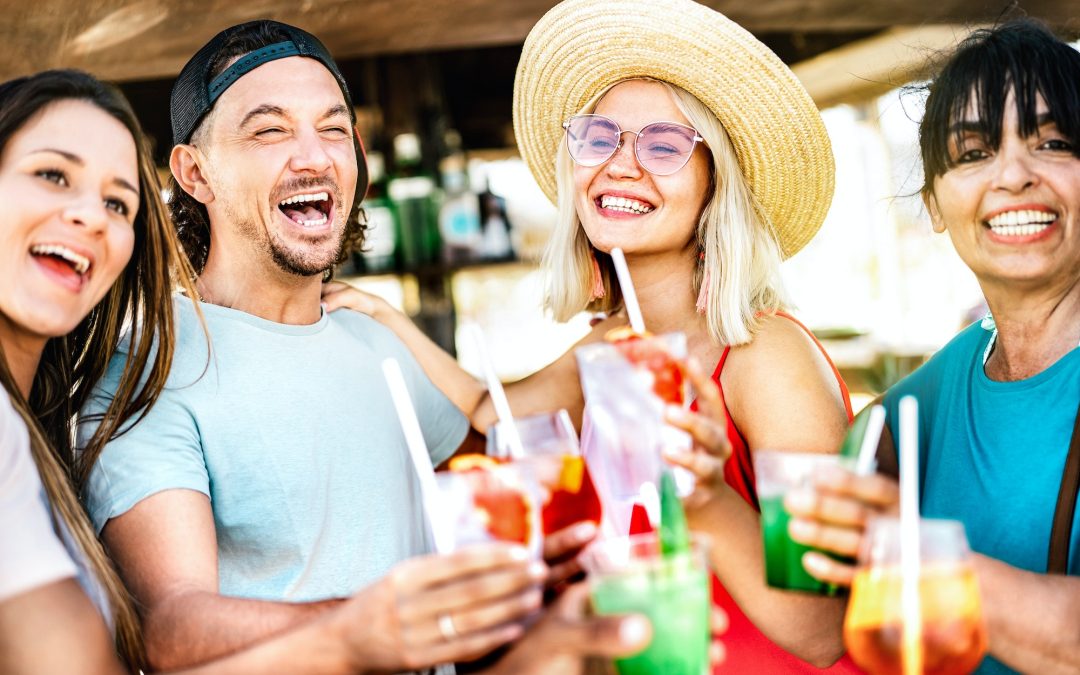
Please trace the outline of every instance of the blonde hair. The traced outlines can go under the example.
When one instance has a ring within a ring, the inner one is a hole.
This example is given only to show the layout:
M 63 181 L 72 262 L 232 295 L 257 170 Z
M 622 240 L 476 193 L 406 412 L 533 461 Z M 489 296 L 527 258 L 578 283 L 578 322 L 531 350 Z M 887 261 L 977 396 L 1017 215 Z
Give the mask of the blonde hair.
M 704 254 L 695 271 L 693 292 L 696 296 L 705 282 L 708 300 L 704 311 L 710 335 L 718 344 L 737 345 L 749 342 L 758 328 L 758 316 L 787 308 L 779 270 L 782 254 L 775 232 L 748 186 L 729 137 L 713 113 L 693 95 L 670 83 L 653 79 L 669 90 L 675 104 L 704 139 L 711 156 L 711 194 L 700 215 L 696 236 L 699 251 Z M 592 247 L 577 215 L 574 200 L 574 163 L 561 142 L 555 160 L 558 214 L 554 233 L 542 260 L 546 283 L 545 306 L 558 321 L 565 321 L 583 310 L 611 312 L 623 304 L 610 257 Z M 606 294 L 600 299 L 590 299 L 594 283 L 592 257 L 596 256 Z M 603 89 L 580 110 L 579 114 L 591 113 L 616 82 Z

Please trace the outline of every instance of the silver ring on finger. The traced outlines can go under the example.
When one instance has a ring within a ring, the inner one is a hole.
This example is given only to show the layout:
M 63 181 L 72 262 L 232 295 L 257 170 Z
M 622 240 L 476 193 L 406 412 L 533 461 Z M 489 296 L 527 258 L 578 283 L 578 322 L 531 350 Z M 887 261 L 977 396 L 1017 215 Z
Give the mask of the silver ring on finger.
M 437 618 L 437 623 L 439 631 L 442 636 L 446 641 L 450 641 L 458 637 L 459 633 L 454 623 L 452 616 L 448 613 L 440 613 Z

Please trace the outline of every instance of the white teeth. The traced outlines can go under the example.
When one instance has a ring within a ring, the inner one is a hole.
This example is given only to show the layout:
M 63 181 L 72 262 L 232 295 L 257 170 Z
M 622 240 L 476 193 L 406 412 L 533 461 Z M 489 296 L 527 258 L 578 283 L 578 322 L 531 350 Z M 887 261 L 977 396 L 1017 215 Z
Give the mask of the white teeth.
M 39 255 L 51 255 L 60 257 L 67 261 L 72 263 L 75 271 L 81 275 L 85 274 L 90 268 L 90 260 L 83 256 L 62 245 L 50 244 L 39 244 L 33 246 L 30 250 L 32 254 Z
M 645 214 L 654 210 L 654 206 L 632 199 L 607 195 L 601 195 L 601 207 L 603 208 L 639 214 Z
M 995 233 L 1010 236 L 1017 236 L 1036 233 L 1044 229 L 1057 219 L 1057 214 L 1052 212 L 1029 210 L 1003 212 L 990 219 L 988 223 Z
M 329 196 L 327 192 L 316 193 L 296 195 L 280 202 L 279 206 L 284 206 L 292 204 L 316 201 L 329 201 Z
M 309 220 L 301 219 L 295 221 L 300 225 L 304 227 L 316 227 L 324 225 L 328 220 L 326 216 L 322 216 L 324 217 Z

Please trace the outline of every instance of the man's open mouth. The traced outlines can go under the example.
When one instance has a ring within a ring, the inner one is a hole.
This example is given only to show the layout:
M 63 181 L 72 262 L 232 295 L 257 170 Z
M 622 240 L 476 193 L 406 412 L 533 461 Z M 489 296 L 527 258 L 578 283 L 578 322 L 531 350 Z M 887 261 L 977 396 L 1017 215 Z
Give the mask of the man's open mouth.
M 333 201 L 331 195 L 326 191 L 322 192 L 298 194 L 281 201 L 278 207 L 286 217 L 303 227 L 318 227 L 327 224 L 333 207 Z

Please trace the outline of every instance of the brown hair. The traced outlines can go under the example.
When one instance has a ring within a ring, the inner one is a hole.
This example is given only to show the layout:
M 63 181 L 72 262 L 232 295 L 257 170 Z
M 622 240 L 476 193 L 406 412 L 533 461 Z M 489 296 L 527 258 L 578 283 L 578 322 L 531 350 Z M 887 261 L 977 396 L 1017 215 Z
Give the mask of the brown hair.
M 32 453 L 54 513 L 67 526 L 109 597 L 119 656 L 135 671 L 144 664 L 144 654 L 135 606 L 94 532 L 77 498 L 106 442 L 115 437 L 124 422 L 146 414 L 162 390 L 171 364 L 175 333 L 172 292 L 178 286 L 194 298 L 193 272 L 182 254 L 160 198 L 160 186 L 147 143 L 131 107 L 118 91 L 82 71 L 52 70 L 0 84 L 0 155 L 13 135 L 48 105 L 61 100 L 88 101 L 122 123 L 131 133 L 136 143 L 141 201 L 135 217 L 135 241 L 131 260 L 106 294 L 70 334 L 47 341 L 28 399 L 20 394 L 0 346 L 0 381 L 29 429 Z M 131 344 L 115 395 L 82 453 L 76 456 L 73 445 L 73 420 L 89 398 L 94 385 L 102 377 L 126 327 L 130 327 Z

